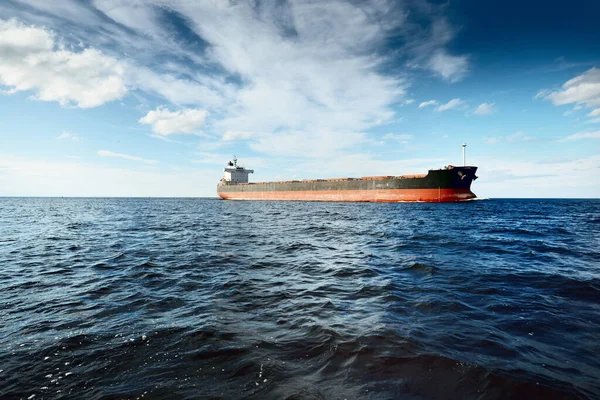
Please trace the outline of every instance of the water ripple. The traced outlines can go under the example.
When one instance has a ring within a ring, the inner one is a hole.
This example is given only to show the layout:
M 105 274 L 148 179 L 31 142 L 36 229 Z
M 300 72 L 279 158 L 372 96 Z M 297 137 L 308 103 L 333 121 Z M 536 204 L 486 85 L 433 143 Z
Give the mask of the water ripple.
M 495 200 L 455 204 L 364 204 L 277 202 L 231 202 L 206 199 L 38 199 L 1 198 L 0 211 L 0 398 L 88 399 L 133 398 L 413 399 L 600 398 L 599 326 L 600 316 L 600 200 Z

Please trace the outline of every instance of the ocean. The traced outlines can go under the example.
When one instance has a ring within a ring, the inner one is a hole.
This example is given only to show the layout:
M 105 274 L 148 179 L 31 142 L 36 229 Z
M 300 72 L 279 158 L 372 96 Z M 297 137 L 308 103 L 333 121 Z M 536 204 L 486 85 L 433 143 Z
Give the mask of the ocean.
M 348 399 L 600 399 L 600 200 L 497 199 L 447 204 L 417 203 L 384 203 L 231 202 L 212 199 L 72 198 L 0 198 L 0 399 L 10 399 Z

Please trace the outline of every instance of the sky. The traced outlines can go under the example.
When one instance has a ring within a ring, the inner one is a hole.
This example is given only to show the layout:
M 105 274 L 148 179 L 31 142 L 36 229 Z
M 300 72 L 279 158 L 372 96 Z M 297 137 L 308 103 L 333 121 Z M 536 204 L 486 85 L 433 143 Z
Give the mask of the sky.
M 600 2 L 596 0 L 548 1 L 478 0 L 425 1 L 351 0 L 303 1 L 269 0 L 1 0 L 0 5 L 0 196 L 107 196 L 214 197 L 225 165 L 235 154 L 242 165 L 255 170 L 250 180 L 259 181 L 425 173 L 428 169 L 462 164 L 462 143 L 467 142 L 467 164 L 480 168 L 471 189 L 480 197 L 600 197 Z

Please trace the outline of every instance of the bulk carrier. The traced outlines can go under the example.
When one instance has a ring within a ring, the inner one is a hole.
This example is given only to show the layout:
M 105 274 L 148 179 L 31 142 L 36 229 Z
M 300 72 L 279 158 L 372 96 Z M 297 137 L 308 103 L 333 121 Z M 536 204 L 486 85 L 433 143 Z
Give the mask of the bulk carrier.
M 477 197 L 470 188 L 472 182 L 477 179 L 475 166 L 448 166 L 438 169 L 430 169 L 427 174 L 390 176 L 367 176 L 360 178 L 344 178 L 264 182 L 248 182 L 248 176 L 253 170 L 238 166 L 235 156 L 224 169 L 224 175 L 217 187 L 217 193 L 222 199 L 233 200 L 283 200 L 306 201 L 363 202 L 451 202 L 470 200 Z M 464 151 L 467 144 L 463 144 L 463 165 L 464 163 Z

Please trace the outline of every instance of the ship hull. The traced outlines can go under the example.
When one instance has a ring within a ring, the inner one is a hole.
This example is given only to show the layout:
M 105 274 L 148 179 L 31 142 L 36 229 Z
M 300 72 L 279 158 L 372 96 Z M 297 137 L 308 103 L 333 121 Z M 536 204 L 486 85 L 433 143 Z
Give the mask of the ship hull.
M 357 179 L 349 178 L 321 180 L 273 182 L 265 182 L 241 184 L 219 184 L 216 191 L 220 197 L 227 200 L 327 201 L 340 202 L 447 202 L 466 201 L 477 197 L 470 189 L 471 184 L 475 177 L 476 167 L 451 167 L 443 170 L 430 170 L 428 174 L 417 177 L 400 176 L 396 177 L 369 177 Z
M 469 200 L 477 197 L 476 195 L 468 189 L 439 189 L 408 189 L 374 190 L 337 190 L 315 191 L 285 191 L 263 192 L 218 192 L 220 197 L 227 200 L 272 200 L 295 201 L 322 201 L 345 202 L 452 202 Z

